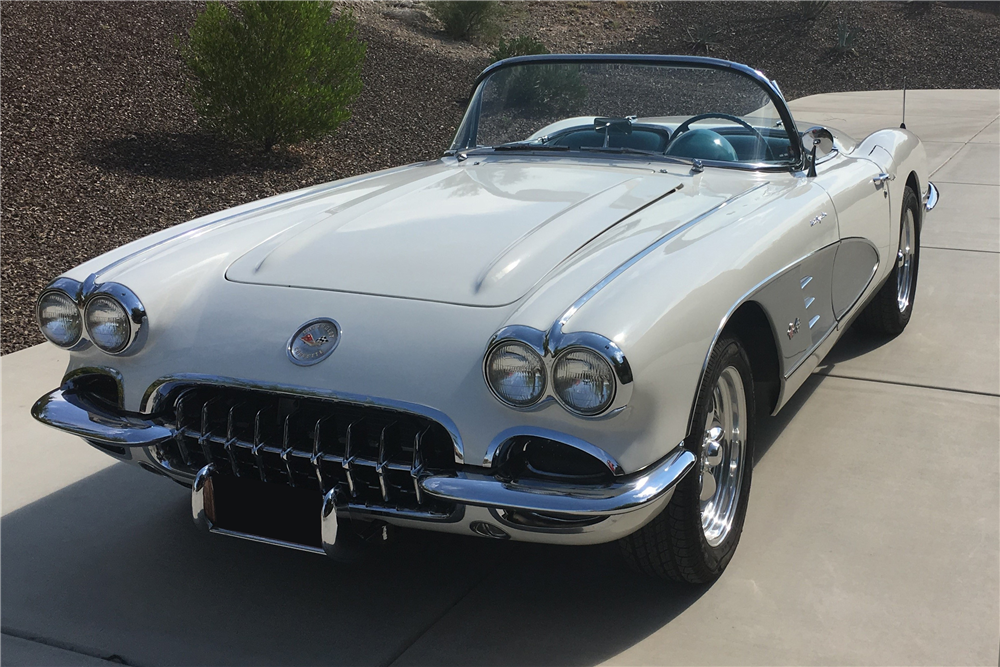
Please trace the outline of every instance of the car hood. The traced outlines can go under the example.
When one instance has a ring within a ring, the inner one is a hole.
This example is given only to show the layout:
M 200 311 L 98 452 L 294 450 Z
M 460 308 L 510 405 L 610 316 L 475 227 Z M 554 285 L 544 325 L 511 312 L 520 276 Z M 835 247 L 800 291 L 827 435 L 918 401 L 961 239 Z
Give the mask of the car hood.
M 638 210 L 678 190 L 679 177 L 644 167 L 592 164 L 554 159 L 479 161 L 471 157 L 463 162 L 444 161 L 389 173 L 331 191 L 325 199 L 283 209 L 281 215 L 286 225 L 242 254 L 227 267 L 226 279 L 240 283 L 328 290 L 485 307 L 513 304 L 586 244 Z M 691 198 L 685 198 L 684 207 L 698 209 L 711 207 L 711 200 L 692 207 Z M 701 210 L 692 210 L 683 217 L 696 216 Z

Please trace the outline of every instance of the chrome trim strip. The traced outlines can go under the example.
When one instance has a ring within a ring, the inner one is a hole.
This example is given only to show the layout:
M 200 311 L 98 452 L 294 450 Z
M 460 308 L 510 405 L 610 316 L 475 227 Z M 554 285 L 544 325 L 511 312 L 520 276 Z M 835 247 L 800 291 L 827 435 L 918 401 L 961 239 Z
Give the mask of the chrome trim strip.
M 771 414 L 775 416 L 810 376 L 840 337 L 845 328 L 838 326 L 833 326 L 824 335 L 802 358 L 789 374 L 781 378 L 779 394 L 775 407 Z
M 322 549 L 296 543 L 244 533 L 237 531 L 212 526 L 208 531 L 212 533 L 246 540 L 259 543 L 283 547 L 291 549 L 321 555 L 326 555 L 326 552 Z
M 591 332 L 580 332 L 564 333 L 563 329 L 575 313 L 604 288 L 630 268 L 666 243 L 735 201 L 768 185 L 761 183 L 724 201 L 665 234 L 614 269 L 574 302 L 552 325 L 547 333 L 522 325 L 512 325 L 503 328 L 492 336 L 483 357 L 484 382 L 490 387 L 486 375 L 486 361 L 494 346 L 503 340 L 514 339 L 528 344 L 542 356 L 548 378 L 552 378 L 552 366 L 557 356 L 566 349 L 576 346 L 584 347 L 599 352 L 611 365 L 617 379 L 615 398 L 606 410 L 595 415 L 580 414 L 560 400 L 548 383 L 540 399 L 530 406 L 521 407 L 509 406 L 513 409 L 534 410 L 544 406 L 553 399 L 573 414 L 582 418 L 605 419 L 619 413 L 627 406 L 633 390 L 633 375 L 625 354 L 615 342 L 603 335 Z
M 592 287 L 572 304 L 551 327 L 548 334 L 550 339 L 562 336 L 563 329 L 573 315 L 598 293 L 619 276 L 638 262 L 669 241 L 733 202 L 757 190 L 766 187 L 769 183 L 762 183 L 747 190 L 733 196 L 662 236 L 644 249 L 620 265 Z
M 939 191 L 933 183 L 929 182 L 928 185 L 928 191 L 924 198 L 924 208 L 925 212 L 930 212 L 935 208 L 939 200 Z
M 65 385 L 40 398 L 32 407 L 31 413 L 34 418 L 44 424 L 87 439 L 127 447 L 141 447 L 158 444 L 173 438 L 173 433 L 170 429 L 147 420 L 115 414 L 89 402 L 70 385 Z
M 645 470 L 609 485 L 593 486 L 558 484 L 547 482 L 505 482 L 488 475 L 466 472 L 449 475 L 436 475 L 423 478 L 420 483 L 426 493 L 439 498 L 462 504 L 536 512 L 590 516 L 606 516 L 625 513 L 640 508 L 670 492 L 694 466 L 697 456 L 679 445 L 667 456 Z
M 300 397 L 324 398 L 364 406 L 382 407 L 408 413 L 430 419 L 438 423 L 448 431 L 453 443 L 455 463 L 464 464 L 464 449 L 462 440 L 457 427 L 447 415 L 431 407 L 396 400 L 322 389 L 247 380 L 204 374 L 178 374 L 163 377 L 155 381 L 145 392 L 141 405 L 141 413 L 148 415 L 154 414 L 162 408 L 161 402 L 172 390 L 181 385 L 196 384 L 213 384 L 239 389 L 254 389 Z
M 838 244 L 840 241 L 836 241 L 806 254 L 766 277 L 737 300 L 723 317 L 719 324 L 706 353 L 696 387 L 701 387 L 707 368 L 711 353 L 729 320 L 738 308 L 750 299 L 755 294 L 771 282 L 809 258 Z M 687 433 L 691 432 L 698 399 L 697 392 L 692 400 L 692 404 L 687 427 Z M 800 289 L 804 289 L 812 280 L 812 276 L 807 276 L 800 281 Z M 780 343 L 776 342 L 776 346 L 780 351 Z M 765 314 L 770 318 L 770 314 L 765 310 Z M 831 331 L 836 328 L 831 326 Z M 802 358 L 807 358 L 809 353 Z
M 505 430 L 498 434 L 491 442 L 487 449 L 483 462 L 483 467 L 490 468 L 504 455 L 505 446 L 513 439 L 520 436 L 537 437 L 556 441 L 584 452 L 604 462 L 616 477 L 624 475 L 624 470 L 614 457 L 601 448 L 579 438 L 557 431 L 530 426 L 516 426 Z
M 116 260 L 91 274 L 91 278 L 95 280 L 102 275 L 124 263 L 134 258 L 171 241 L 191 237 L 211 227 L 224 227 L 239 221 L 241 217 L 255 214 L 273 207 L 299 200 L 314 195 L 323 195 L 334 189 L 347 185 L 347 183 L 335 183 L 321 190 L 304 193 L 252 208 L 238 213 L 234 213 L 202 224 L 185 231 L 165 238 L 152 244 L 141 248 Z M 359 181 L 351 181 L 352 185 Z

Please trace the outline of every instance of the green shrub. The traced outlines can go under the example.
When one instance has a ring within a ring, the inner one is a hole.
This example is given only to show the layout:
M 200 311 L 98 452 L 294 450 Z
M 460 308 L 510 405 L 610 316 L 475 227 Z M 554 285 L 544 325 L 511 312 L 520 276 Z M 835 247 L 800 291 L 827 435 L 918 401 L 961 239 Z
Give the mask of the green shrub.
M 534 114 L 569 113 L 578 108 L 585 98 L 588 91 L 580 76 L 579 69 L 568 65 L 540 64 L 514 67 L 499 73 L 505 86 L 505 97 L 507 106 L 519 109 L 529 116 Z
M 697 54 L 702 51 L 707 55 L 710 53 L 710 48 L 719 44 L 719 40 L 715 38 L 722 32 L 703 24 L 687 28 L 687 34 L 688 38 L 687 42 L 688 46 L 692 49 L 692 53 Z
M 498 61 L 508 58 L 520 56 L 546 54 L 550 52 L 541 42 L 528 35 L 520 35 L 508 41 L 501 38 L 497 47 L 492 51 L 491 55 L 494 61 Z
M 362 90 L 361 69 L 366 47 L 353 36 L 356 22 L 347 11 L 331 22 L 332 2 L 278 1 L 243 0 L 232 9 L 218 2 L 209 2 L 189 32 L 189 40 L 180 46 L 182 57 L 193 77 L 191 88 L 194 104 L 205 126 L 233 140 L 249 142 L 269 151 L 274 145 L 321 137 L 333 132 L 351 116 L 348 107 Z
M 472 0 L 462 1 L 442 0 L 430 2 L 428 6 L 431 12 L 444 26 L 446 34 L 455 39 L 470 41 L 475 37 L 491 38 L 497 31 L 497 23 L 500 13 L 500 7 L 498 2 L 485 0 Z
M 857 38 L 860 32 L 860 29 L 852 27 L 843 21 L 839 21 L 837 31 L 837 43 L 835 49 L 836 53 L 842 55 L 853 52 Z

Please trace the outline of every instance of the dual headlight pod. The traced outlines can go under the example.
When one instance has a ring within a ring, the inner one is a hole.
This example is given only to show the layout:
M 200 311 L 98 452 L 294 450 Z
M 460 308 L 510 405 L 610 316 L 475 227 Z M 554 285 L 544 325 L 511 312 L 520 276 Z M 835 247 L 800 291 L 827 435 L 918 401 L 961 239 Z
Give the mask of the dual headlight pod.
M 82 305 L 70 294 L 80 294 L 80 284 L 68 279 L 59 279 L 40 295 L 36 308 L 36 316 L 43 335 L 52 343 L 66 349 L 73 349 L 83 340 L 85 331 L 90 341 L 102 350 L 110 354 L 123 354 L 134 344 L 143 327 L 146 317 L 141 302 L 127 287 L 113 283 L 103 284 L 84 299 Z
M 549 364 L 533 345 L 515 339 L 501 339 L 490 348 L 486 355 L 484 367 L 487 384 L 496 397 L 506 405 L 517 408 L 528 408 L 538 403 L 547 395 L 552 395 L 571 412 L 584 416 L 596 416 L 608 410 L 615 401 L 618 385 L 615 371 L 607 358 L 596 350 L 583 346 L 570 346 L 558 352 Z

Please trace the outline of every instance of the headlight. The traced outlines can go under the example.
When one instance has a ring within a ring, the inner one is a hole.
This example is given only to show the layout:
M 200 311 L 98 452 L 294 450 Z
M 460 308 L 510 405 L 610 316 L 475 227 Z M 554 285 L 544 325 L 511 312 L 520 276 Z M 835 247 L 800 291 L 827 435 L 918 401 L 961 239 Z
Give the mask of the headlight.
M 614 399 L 616 385 L 613 371 L 607 360 L 596 352 L 581 348 L 575 348 L 562 353 L 556 360 L 553 370 L 553 387 L 555 392 L 567 407 L 583 415 L 596 415 L 607 409 Z
M 112 354 L 123 351 L 132 340 L 132 324 L 128 314 L 123 306 L 115 298 L 105 295 L 96 295 L 88 301 L 85 311 L 85 323 L 91 341 L 101 349 Z
M 80 313 L 74 300 L 62 291 L 49 291 L 42 294 L 37 304 L 36 311 L 37 320 L 43 334 L 49 341 L 60 347 L 72 347 L 80 340 L 82 333 L 82 326 Z
M 503 402 L 516 407 L 526 407 L 538 401 L 545 389 L 545 372 L 541 357 L 528 345 L 515 341 L 505 341 L 495 346 L 488 355 L 485 370 L 488 384 L 497 397 Z

